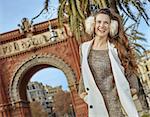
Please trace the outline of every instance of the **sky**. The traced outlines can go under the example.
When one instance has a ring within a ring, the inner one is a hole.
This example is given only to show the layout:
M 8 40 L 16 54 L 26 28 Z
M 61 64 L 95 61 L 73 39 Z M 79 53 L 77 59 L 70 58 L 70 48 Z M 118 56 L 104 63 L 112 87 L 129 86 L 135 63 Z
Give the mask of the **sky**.
M 31 81 L 35 81 L 42 82 L 44 86 L 45 85 L 47 84 L 53 87 L 57 86 L 62 85 L 62 87 L 64 90 L 68 90 L 68 85 L 66 77 L 64 73 L 60 69 L 54 68 L 52 68 L 48 67 L 50 68 L 46 68 L 39 71 L 34 74 L 31 80 Z
M 17 25 L 21 23 L 21 19 L 25 17 L 29 19 L 30 20 L 38 14 L 43 8 L 44 4 L 44 0 L 0 0 L 0 34 L 6 32 L 10 32 L 8 31 L 14 30 L 19 28 Z M 60 70 L 52 68 L 46 68 L 48 69 L 43 69 L 39 71 L 33 76 L 31 80 L 34 81 L 38 81 L 43 83 L 44 84 L 48 84 L 52 86 L 55 86 L 62 85 L 64 90 L 67 90 L 67 81 L 65 76 L 63 72 Z M 36 19 L 34 20 L 33 24 L 34 24 L 45 21 L 51 19 L 55 18 L 57 17 L 58 1 L 59 0 L 50 0 L 51 2 L 51 13 L 48 15 L 42 15 Z M 150 27 L 148 27 L 144 21 L 142 21 L 139 27 L 139 31 L 145 34 L 145 39 L 146 37 L 147 41 L 146 43 L 140 42 L 146 49 L 150 49 Z M 146 8 L 148 13 L 150 13 L 150 5 Z M 149 16 L 150 18 L 150 15 Z
M 20 28 L 17 25 L 21 23 L 21 19 L 25 17 L 26 17 L 30 20 L 38 14 L 43 9 L 44 5 L 44 0 L 0 0 L 0 33 L 7 32 L 16 29 Z M 58 5 L 58 0 L 50 0 L 52 5 L 51 5 L 54 10 L 52 10 L 53 14 L 55 11 L 55 13 L 52 17 L 50 14 L 50 17 L 46 17 L 46 15 L 42 15 L 35 20 L 34 19 L 34 24 L 40 22 L 48 20 L 50 18 L 55 18 L 57 15 L 57 10 L 59 3 Z

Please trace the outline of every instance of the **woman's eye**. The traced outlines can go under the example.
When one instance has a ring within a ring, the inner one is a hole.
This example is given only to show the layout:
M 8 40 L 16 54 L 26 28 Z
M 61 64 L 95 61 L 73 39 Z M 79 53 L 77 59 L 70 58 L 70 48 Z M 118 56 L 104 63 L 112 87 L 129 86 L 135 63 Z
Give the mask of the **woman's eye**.
M 101 21 L 98 21 L 98 23 L 101 23 Z
M 108 22 L 104 22 L 104 24 L 108 24 Z

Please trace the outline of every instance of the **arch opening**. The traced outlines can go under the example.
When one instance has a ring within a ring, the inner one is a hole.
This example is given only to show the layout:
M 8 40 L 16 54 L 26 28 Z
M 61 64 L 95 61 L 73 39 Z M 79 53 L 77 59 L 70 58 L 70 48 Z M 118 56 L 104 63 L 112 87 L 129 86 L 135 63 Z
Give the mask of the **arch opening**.
M 17 71 L 16 71 L 12 80 L 10 84 L 10 87 L 9 92 L 11 101 L 14 107 L 16 103 L 21 102 L 28 102 L 27 94 L 26 90 L 28 83 L 33 75 L 40 70 L 45 68 L 52 67 L 57 68 L 63 71 L 66 77 L 68 83 L 69 89 L 72 86 L 76 87 L 75 78 L 75 74 L 71 67 L 61 59 L 55 56 L 52 55 L 48 56 L 39 56 L 33 57 L 25 62 L 21 64 Z

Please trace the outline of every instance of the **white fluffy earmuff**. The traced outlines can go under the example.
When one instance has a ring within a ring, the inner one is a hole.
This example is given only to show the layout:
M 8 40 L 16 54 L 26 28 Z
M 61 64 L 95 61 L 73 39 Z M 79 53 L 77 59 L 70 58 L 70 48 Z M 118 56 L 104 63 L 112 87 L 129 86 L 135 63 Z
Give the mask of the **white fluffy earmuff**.
M 113 37 L 116 35 L 117 35 L 119 26 L 118 23 L 119 22 L 115 20 L 111 20 L 110 27 L 110 36 Z
M 85 23 L 85 32 L 91 35 L 94 33 L 94 28 L 95 20 L 94 16 L 88 16 L 90 17 L 86 18 Z

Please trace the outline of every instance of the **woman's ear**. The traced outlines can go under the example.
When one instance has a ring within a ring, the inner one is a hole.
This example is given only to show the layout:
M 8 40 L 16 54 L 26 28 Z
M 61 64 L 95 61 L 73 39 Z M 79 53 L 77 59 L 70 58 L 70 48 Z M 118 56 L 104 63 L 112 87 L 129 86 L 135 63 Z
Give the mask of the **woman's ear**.
M 117 20 L 111 20 L 110 27 L 110 36 L 113 37 L 117 35 L 118 31 L 119 25 Z
M 92 35 L 94 32 L 95 19 L 94 16 L 89 16 L 85 21 L 85 32 L 89 34 L 90 35 Z

